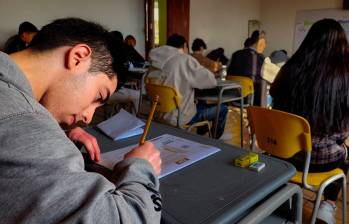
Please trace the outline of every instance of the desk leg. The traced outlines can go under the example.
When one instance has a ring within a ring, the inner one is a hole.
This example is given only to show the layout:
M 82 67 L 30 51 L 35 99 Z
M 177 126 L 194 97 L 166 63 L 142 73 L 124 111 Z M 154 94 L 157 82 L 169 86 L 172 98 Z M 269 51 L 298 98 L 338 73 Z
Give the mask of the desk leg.
M 211 137 L 216 138 L 217 134 L 217 131 L 219 118 L 220 109 L 221 101 L 220 99 L 217 105 L 216 113 L 216 117 L 214 123 L 214 129 L 213 136 Z
M 302 214 L 303 198 L 303 194 L 301 188 L 297 185 L 288 183 L 277 192 L 248 214 L 248 215 L 238 222 L 240 224 L 257 224 L 261 222 L 270 215 L 285 202 L 291 199 L 296 199 L 292 200 L 294 207 L 293 205 L 292 211 L 294 216 L 292 221 L 296 224 L 302 224 Z

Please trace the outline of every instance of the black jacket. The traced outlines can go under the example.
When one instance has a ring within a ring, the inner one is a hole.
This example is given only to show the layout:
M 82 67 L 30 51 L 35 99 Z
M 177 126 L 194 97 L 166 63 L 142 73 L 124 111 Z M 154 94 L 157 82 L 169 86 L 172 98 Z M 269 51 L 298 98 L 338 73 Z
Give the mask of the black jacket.
M 231 59 L 231 61 L 228 68 L 228 75 L 236 75 L 247 76 L 252 78 L 254 82 L 257 82 L 261 80 L 261 68 L 264 60 L 264 56 L 261 54 L 257 53 L 255 49 L 251 48 L 244 48 L 246 49 L 239 50 L 233 53 Z

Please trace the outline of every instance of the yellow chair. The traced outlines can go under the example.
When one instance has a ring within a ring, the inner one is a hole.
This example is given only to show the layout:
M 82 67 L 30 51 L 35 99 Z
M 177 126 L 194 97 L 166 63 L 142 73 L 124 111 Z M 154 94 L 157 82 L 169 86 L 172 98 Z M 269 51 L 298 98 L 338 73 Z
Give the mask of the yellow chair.
M 308 173 L 309 169 L 312 147 L 311 135 L 309 123 L 302 117 L 292 114 L 276 110 L 252 106 L 247 108 L 248 118 L 251 128 L 252 133 L 256 137 L 259 148 L 277 157 L 285 159 L 291 158 L 297 153 L 301 151 L 306 151 L 306 156 L 305 163 L 303 172 L 297 172 L 291 181 L 303 185 L 304 188 L 317 193 L 317 194 L 312 215 L 311 223 L 315 223 L 322 195 L 325 188 L 334 181 L 339 179 L 343 179 L 342 183 L 342 196 L 343 204 L 342 211 L 343 223 L 346 223 L 346 178 L 342 170 L 338 168 L 327 172 L 317 173 Z
M 164 120 L 162 118 L 165 113 L 169 113 L 175 109 L 177 109 L 178 113 L 177 120 L 177 127 L 185 129 L 189 131 L 193 130 L 191 128 L 207 125 L 209 134 L 209 137 L 211 137 L 211 127 L 209 122 L 207 121 L 197 122 L 191 125 L 180 125 L 181 123 L 181 112 L 180 108 L 181 104 L 181 100 L 175 89 L 169 86 L 162 85 L 150 83 L 151 82 L 146 82 L 145 86 L 148 97 L 149 96 L 152 100 L 157 94 L 159 97 L 158 103 L 156 108 L 156 112 L 160 113 L 159 116 L 159 120 L 162 121 Z
M 243 105 L 245 107 L 251 105 L 252 107 L 253 103 L 254 89 L 253 80 L 250 78 L 245 76 L 229 75 L 227 77 L 226 75 L 226 80 L 236 81 L 237 82 L 242 86 L 242 96 L 245 97 L 243 98 L 248 97 L 248 103 Z

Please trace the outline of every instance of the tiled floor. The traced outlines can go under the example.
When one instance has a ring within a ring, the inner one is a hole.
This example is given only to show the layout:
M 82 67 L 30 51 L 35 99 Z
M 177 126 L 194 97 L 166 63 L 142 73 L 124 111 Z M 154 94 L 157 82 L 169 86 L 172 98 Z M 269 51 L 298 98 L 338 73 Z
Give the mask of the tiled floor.
M 227 117 L 227 121 L 224 133 L 222 137 L 225 143 L 234 145 L 240 147 L 240 118 L 239 109 L 235 108 L 230 108 Z M 106 105 L 97 110 L 93 119 L 92 124 L 97 124 L 102 121 L 109 117 L 112 109 L 112 105 Z M 303 214 L 303 223 L 309 223 L 312 211 L 313 203 L 304 199 Z M 246 114 L 244 114 L 244 144 L 244 148 L 249 149 L 250 136 L 246 127 L 248 123 L 246 118 Z M 341 213 L 342 203 L 340 199 L 337 204 L 338 207 L 336 216 L 337 220 L 337 223 L 341 223 L 342 218 Z M 303 191 L 307 198 L 313 197 L 313 193 L 307 191 Z M 347 220 L 349 220 L 349 212 L 347 210 Z M 349 185 L 347 191 L 347 196 L 349 193 Z M 347 207 L 349 211 L 349 209 L 348 200 L 347 201 Z

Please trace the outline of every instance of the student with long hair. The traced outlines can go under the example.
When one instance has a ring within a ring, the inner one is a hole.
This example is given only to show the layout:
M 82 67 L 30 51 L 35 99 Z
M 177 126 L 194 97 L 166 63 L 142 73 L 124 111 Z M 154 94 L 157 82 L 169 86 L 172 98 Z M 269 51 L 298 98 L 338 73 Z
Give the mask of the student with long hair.
M 311 127 L 313 148 L 311 157 L 310 172 L 325 172 L 339 167 L 347 174 L 348 166 L 345 162 L 345 140 L 349 135 L 349 56 L 348 58 L 349 47 L 344 30 L 339 23 L 332 19 L 323 19 L 313 24 L 307 35 L 299 48 L 281 69 L 272 86 L 270 92 L 273 98 L 273 108 L 302 116 L 307 119 Z M 325 200 L 321 202 L 318 218 L 329 223 L 335 223 L 335 213 L 337 197 L 341 188 L 340 182 L 335 182 L 327 187 L 324 192 Z M 302 170 L 304 162 L 304 154 L 297 154 L 291 160 L 298 170 Z

